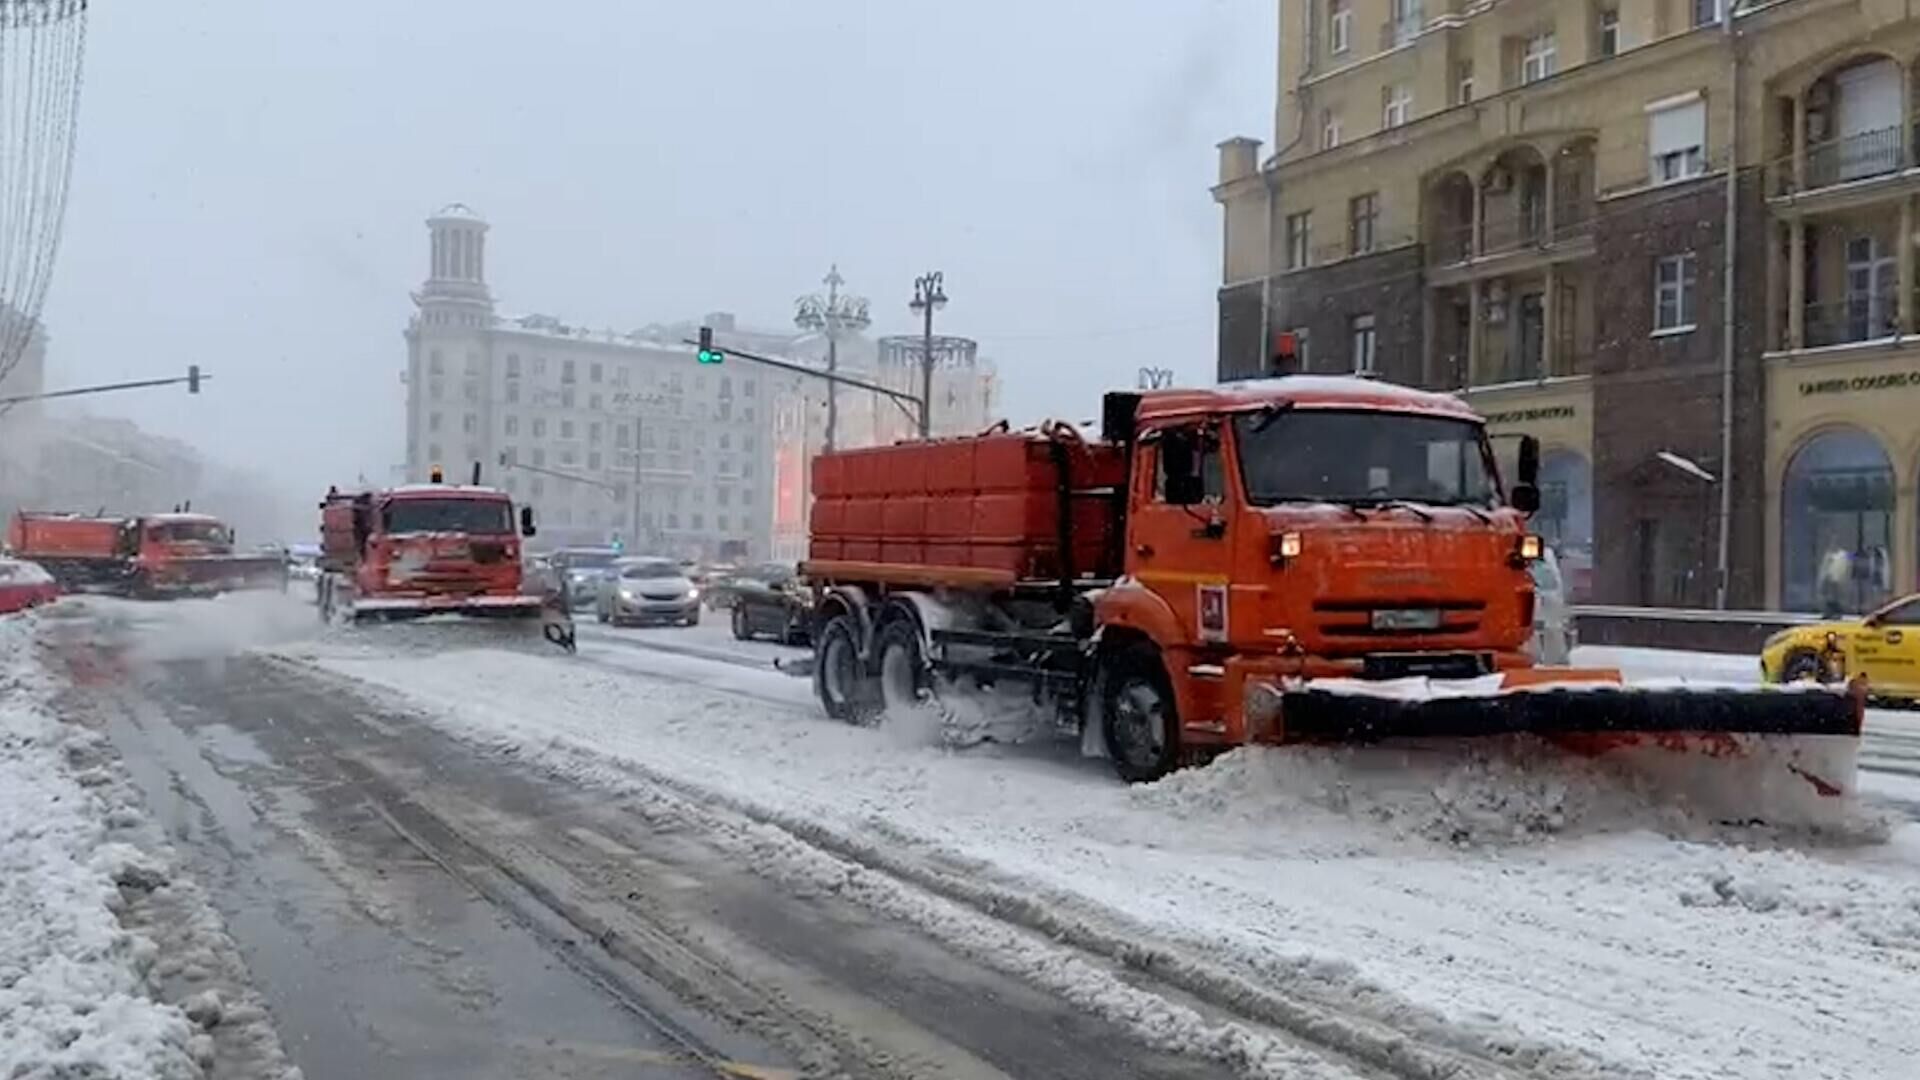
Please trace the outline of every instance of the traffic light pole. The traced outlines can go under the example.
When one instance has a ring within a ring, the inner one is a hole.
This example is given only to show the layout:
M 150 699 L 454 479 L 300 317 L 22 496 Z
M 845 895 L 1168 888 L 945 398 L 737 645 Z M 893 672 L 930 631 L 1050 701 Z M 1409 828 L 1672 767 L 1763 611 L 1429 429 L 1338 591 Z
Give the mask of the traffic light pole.
M 735 357 L 766 366 L 804 376 L 823 380 L 831 384 L 851 387 L 881 394 L 906 409 L 910 409 L 910 418 L 915 419 L 926 413 L 926 399 L 874 383 L 816 369 L 788 361 L 779 360 L 732 348 L 716 350 L 726 356 Z M 683 338 L 683 344 L 701 347 L 701 342 Z
M 211 375 L 201 372 L 196 366 L 191 368 L 187 376 L 106 384 L 0 398 L 0 408 L 28 402 L 117 391 L 184 384 L 188 384 L 191 393 L 198 393 L 199 384 L 210 379 Z

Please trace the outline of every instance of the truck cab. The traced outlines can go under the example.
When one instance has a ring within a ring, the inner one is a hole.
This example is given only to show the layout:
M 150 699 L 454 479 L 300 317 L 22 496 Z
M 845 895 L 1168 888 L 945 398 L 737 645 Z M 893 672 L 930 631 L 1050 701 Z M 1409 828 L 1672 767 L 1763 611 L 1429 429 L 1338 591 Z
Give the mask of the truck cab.
M 538 614 L 540 597 L 524 595 L 521 538 L 536 533 L 531 508 L 516 509 L 510 495 L 491 487 L 433 482 L 362 493 L 330 492 L 322 507 L 323 569 L 330 572 L 332 590 L 324 579 L 320 590 L 323 610 L 349 599 L 356 616 L 378 611 L 400 618 L 442 612 L 512 615 Z
M 1299 657 L 1306 677 L 1423 675 L 1470 676 L 1526 665 L 1535 594 L 1526 564 L 1539 553 L 1521 510 L 1510 504 L 1481 420 L 1453 397 L 1346 379 L 1314 381 L 1292 376 L 1281 385 L 1250 384 L 1143 396 L 1135 414 L 1123 581 L 1100 598 L 1100 622 L 1134 627 L 1195 659 L 1234 653 L 1276 653 Z

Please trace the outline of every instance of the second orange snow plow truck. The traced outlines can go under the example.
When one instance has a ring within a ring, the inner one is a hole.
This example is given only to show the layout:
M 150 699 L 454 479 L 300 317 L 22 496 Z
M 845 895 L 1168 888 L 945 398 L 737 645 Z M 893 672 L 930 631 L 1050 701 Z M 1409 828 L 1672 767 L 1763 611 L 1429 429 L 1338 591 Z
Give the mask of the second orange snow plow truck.
M 18 511 L 8 525 L 7 550 L 20 558 L 37 562 L 69 591 L 95 591 L 150 598 L 204 595 L 235 589 L 286 587 L 287 570 L 284 558 L 268 555 L 238 555 L 233 552 L 234 531 L 216 517 L 184 511 L 128 517 Z
M 547 640 L 572 651 L 573 631 L 562 601 L 527 591 L 520 538 L 536 534 L 531 507 L 520 507 L 517 519 L 511 497 L 499 489 L 480 486 L 477 464 L 472 485 L 445 485 L 440 468 L 433 468 L 431 482 L 378 491 L 344 492 L 331 489 L 322 505 L 322 536 L 318 601 L 323 620 L 406 620 L 438 615 L 525 621 L 538 621 Z
M 1514 483 L 1504 485 L 1482 420 L 1457 398 L 1362 379 L 1296 376 L 1203 389 L 1109 393 L 1098 440 L 1069 425 L 825 454 L 815 461 L 808 577 L 816 592 L 814 682 L 827 712 L 854 721 L 922 699 L 934 679 L 1027 683 L 1130 781 L 1157 778 L 1191 757 L 1249 743 L 1325 743 L 1534 734 L 1588 753 L 1641 744 L 1768 759 L 1767 774 L 1826 796 L 1849 789 L 1864 705 L 1858 692 L 1750 687 L 1626 687 L 1617 671 L 1534 668 L 1525 651 L 1535 600 L 1528 564 L 1541 550 L 1526 521 L 1538 504 L 1538 443 L 1522 439 Z

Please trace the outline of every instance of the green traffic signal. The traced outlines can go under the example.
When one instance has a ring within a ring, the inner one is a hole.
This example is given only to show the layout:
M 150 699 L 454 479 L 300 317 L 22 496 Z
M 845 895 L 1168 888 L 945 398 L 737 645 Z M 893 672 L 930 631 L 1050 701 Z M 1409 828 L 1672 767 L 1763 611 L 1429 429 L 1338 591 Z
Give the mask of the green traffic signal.
M 724 359 L 724 351 L 717 349 L 703 349 L 698 352 L 697 360 L 701 364 L 721 364 Z

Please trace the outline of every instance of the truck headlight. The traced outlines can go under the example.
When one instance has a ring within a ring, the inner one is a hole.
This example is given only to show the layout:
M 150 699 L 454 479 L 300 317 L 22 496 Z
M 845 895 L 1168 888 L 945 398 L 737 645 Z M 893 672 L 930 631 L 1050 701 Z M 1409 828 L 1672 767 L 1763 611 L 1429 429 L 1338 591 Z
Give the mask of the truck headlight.
M 1269 544 L 1270 562 L 1277 566 L 1300 556 L 1303 546 L 1303 535 L 1297 531 L 1271 535 Z
M 1525 534 L 1520 538 L 1518 553 L 1521 560 L 1532 561 L 1540 559 L 1542 555 L 1542 546 L 1540 537 L 1533 534 Z

